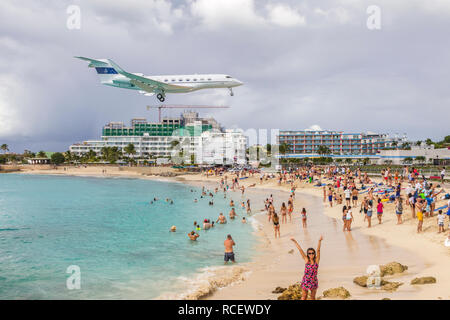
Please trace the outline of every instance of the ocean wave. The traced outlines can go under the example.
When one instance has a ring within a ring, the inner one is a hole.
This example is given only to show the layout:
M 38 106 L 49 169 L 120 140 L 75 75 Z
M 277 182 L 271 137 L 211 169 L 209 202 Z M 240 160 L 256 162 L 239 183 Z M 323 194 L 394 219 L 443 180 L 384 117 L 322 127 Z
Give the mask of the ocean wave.
M 186 277 L 182 276 L 177 278 L 176 280 L 180 286 L 186 288 L 177 293 L 162 293 L 156 300 L 173 300 L 198 300 L 209 296 L 219 289 L 244 281 L 249 276 L 250 272 L 245 266 L 218 266 L 216 267 L 209 267 L 200 269 L 198 274 L 192 277 Z

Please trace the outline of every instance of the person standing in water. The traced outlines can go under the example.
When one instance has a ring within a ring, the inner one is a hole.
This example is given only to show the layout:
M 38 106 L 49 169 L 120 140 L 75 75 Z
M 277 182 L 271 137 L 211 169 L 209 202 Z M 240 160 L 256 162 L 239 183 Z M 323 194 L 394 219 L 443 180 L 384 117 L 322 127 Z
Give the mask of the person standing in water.
M 312 248 L 308 248 L 306 255 L 304 252 L 298 242 L 293 238 L 291 239 L 297 247 L 305 262 L 305 269 L 303 278 L 301 283 L 302 291 L 302 295 L 301 300 L 307 300 L 308 291 L 310 291 L 311 300 L 315 300 L 315 298 L 318 286 L 318 280 L 317 276 L 320 259 L 320 253 L 321 243 L 323 239 L 322 235 L 319 240 L 317 248 L 317 252 Z
M 235 246 L 235 243 L 230 234 L 229 235 L 228 233 L 227 238 L 224 242 L 225 251 L 224 258 L 224 262 L 226 265 L 228 261 L 231 260 L 233 264 L 234 262 L 235 264 L 235 258 L 233 250 L 233 246 Z
M 276 212 L 274 212 L 272 218 L 273 223 L 274 227 L 275 234 L 275 238 L 277 238 L 277 233 L 278 235 L 278 239 L 280 236 L 280 230 L 279 217 Z
M 301 214 L 302 218 L 302 222 L 303 228 L 306 228 L 307 226 L 307 217 L 306 215 L 307 213 L 305 208 L 303 208 Z

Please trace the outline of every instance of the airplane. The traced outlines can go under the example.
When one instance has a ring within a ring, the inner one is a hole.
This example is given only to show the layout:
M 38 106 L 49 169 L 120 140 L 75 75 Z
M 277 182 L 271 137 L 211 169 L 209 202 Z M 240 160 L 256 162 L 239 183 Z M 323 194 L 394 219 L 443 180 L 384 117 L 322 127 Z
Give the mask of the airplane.
M 159 101 L 164 102 L 167 93 L 186 93 L 204 89 L 221 88 L 229 88 L 231 97 L 234 95 L 233 88 L 244 84 L 242 82 L 228 75 L 222 74 L 203 74 L 181 75 L 168 75 L 146 76 L 141 73 L 131 73 L 124 70 L 110 59 L 94 59 L 78 56 L 76 58 L 90 62 L 88 67 L 95 68 L 102 84 L 115 87 L 136 90 L 140 93 L 146 96 L 152 96 L 156 94 Z

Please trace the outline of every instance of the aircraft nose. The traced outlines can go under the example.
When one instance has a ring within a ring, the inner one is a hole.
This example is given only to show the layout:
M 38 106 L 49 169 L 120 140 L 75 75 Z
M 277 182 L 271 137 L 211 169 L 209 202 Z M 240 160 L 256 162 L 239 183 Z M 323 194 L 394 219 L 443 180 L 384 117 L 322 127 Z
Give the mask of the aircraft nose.
M 243 85 L 243 82 L 239 81 L 240 80 L 235 79 L 236 86 L 240 86 Z

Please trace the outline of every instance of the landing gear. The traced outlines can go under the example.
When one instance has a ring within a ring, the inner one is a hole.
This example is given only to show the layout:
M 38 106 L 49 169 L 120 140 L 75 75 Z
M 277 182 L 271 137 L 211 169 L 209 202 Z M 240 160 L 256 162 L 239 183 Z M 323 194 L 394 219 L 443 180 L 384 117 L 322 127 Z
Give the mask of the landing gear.
M 234 96 L 234 94 L 232 88 L 229 88 L 230 92 L 230 96 Z
M 164 102 L 165 100 L 165 96 L 163 94 L 159 93 L 158 95 L 157 93 L 157 97 L 160 102 Z

